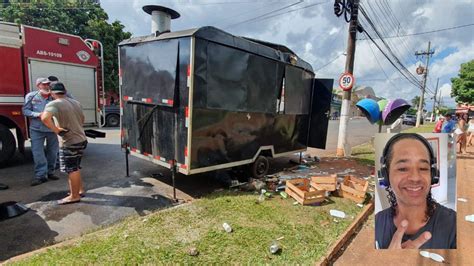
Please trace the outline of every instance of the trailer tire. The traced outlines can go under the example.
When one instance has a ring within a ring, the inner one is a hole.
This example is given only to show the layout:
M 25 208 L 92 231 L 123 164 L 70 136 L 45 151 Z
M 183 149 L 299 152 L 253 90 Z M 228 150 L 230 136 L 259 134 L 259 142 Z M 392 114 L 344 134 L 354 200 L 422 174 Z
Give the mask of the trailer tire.
M 16 148 L 16 142 L 14 137 L 10 130 L 5 126 L 0 124 L 0 166 L 1 166 L 8 162 L 13 156 L 15 152 Z
M 116 114 L 109 114 L 106 119 L 106 123 L 107 127 L 118 127 L 120 124 L 120 116 Z
M 268 172 L 269 168 L 269 162 L 267 158 L 265 156 L 259 155 L 253 164 L 252 164 L 250 169 L 252 177 L 256 179 L 260 179 L 264 177 Z

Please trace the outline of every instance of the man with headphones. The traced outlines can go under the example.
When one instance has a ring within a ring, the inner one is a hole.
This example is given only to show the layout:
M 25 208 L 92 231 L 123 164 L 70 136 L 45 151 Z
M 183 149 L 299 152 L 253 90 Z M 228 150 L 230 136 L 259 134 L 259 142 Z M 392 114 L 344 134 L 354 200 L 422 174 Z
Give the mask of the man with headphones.
M 439 204 L 431 196 L 431 185 L 439 183 L 439 174 L 435 156 L 431 146 L 426 139 L 415 133 L 401 133 L 394 136 L 387 142 L 380 160 L 381 166 L 378 178 L 383 179 L 381 183 L 387 189 L 390 207 L 376 214 L 375 219 L 375 229 L 376 247 L 383 249 L 406 249 L 410 248 L 433 249 L 456 249 L 456 212 Z

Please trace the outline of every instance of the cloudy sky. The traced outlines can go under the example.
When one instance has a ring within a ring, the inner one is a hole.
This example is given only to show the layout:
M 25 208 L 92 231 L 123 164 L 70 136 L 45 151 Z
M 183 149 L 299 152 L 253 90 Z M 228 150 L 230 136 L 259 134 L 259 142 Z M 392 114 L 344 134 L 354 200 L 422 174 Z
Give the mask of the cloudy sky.
M 182 17 L 172 21 L 171 30 L 175 31 L 206 26 L 214 26 L 236 35 L 244 36 L 285 45 L 313 66 L 317 76 L 337 79 L 344 70 L 348 30 L 348 25 L 342 17 L 335 17 L 333 10 L 334 0 L 168 0 L 101 0 L 101 5 L 109 15 L 111 21 L 118 20 L 135 36 L 149 35 L 151 21 L 150 16 L 142 11 L 141 6 L 148 4 L 154 4 L 167 6 L 179 12 Z M 416 57 L 414 52 L 427 50 L 429 40 L 434 53 L 429 65 L 428 91 L 426 108 L 431 111 L 437 78 L 439 78 L 439 87 L 443 104 L 451 107 L 455 105 L 454 100 L 450 97 L 451 85 L 450 78 L 457 76 L 461 63 L 474 59 L 474 0 L 361 0 L 362 7 L 383 37 L 392 37 L 385 39 L 385 43 L 408 70 L 420 79 L 415 70 L 418 65 L 425 62 L 426 58 Z M 390 63 L 378 49 L 364 34 L 358 33 L 358 38 L 355 59 L 354 73 L 357 85 L 371 86 L 377 95 L 388 99 L 403 98 L 409 101 L 415 96 L 421 94 L 420 88 L 408 82 Z M 364 15 L 359 20 L 371 36 L 375 35 Z M 386 48 L 379 40 L 380 47 Z

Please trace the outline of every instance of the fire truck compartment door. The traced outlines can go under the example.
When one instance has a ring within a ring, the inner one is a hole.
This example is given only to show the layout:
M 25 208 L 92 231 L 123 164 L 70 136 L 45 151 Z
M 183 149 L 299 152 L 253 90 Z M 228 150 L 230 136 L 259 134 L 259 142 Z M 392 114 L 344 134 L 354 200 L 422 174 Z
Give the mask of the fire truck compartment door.
M 62 82 L 63 82 L 68 92 L 73 98 L 81 103 L 85 117 L 85 124 L 97 124 L 96 109 L 97 104 L 96 81 L 95 69 L 88 67 L 55 63 L 33 60 L 29 60 L 30 88 L 34 88 L 36 87 L 34 83 L 37 78 L 40 77 L 56 76 Z
M 327 134 L 330 112 L 332 93 L 333 79 L 314 79 L 313 86 L 313 90 L 311 102 L 311 109 L 310 126 L 308 142 L 308 147 L 318 148 L 325 149 L 326 145 Z

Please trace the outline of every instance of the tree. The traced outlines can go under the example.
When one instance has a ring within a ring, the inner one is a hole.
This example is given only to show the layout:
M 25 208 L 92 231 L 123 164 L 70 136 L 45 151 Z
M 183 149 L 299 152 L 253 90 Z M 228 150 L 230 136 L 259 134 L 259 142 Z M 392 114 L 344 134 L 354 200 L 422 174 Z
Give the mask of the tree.
M 99 1 L 89 0 L 12 0 L 3 3 L 7 3 L 5 8 L 0 8 L 0 16 L 3 20 L 19 24 L 23 24 L 56 31 L 77 35 L 86 38 L 97 39 L 104 45 L 104 81 L 106 90 L 111 90 L 118 91 L 118 77 L 117 46 L 120 41 L 131 37 L 131 33 L 124 31 L 124 27 L 118 20 L 108 24 L 108 15 L 100 6 Z
M 417 110 L 419 105 L 420 100 L 420 96 L 415 96 L 411 101 L 412 105 L 412 109 L 413 108 Z M 424 109 L 426 103 L 424 100 L 423 103 L 423 107 Z
M 474 60 L 471 61 L 461 64 L 461 68 L 458 77 L 451 78 L 452 86 L 451 97 L 455 97 L 456 103 L 463 103 L 474 104 Z

